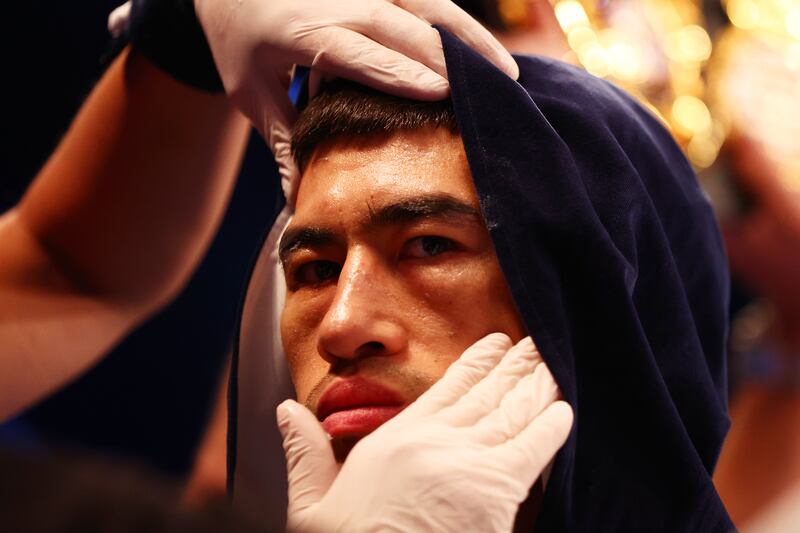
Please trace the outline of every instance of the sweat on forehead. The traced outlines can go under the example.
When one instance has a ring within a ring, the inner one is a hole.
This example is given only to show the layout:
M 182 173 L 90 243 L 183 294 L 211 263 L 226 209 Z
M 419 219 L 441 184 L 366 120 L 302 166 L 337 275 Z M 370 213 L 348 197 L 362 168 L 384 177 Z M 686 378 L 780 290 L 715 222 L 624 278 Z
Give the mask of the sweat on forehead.
M 302 175 L 315 150 L 322 144 L 338 139 L 351 137 L 368 137 L 424 128 L 444 128 L 456 134 L 458 127 L 450 99 L 434 102 L 415 101 L 386 94 L 350 81 L 337 79 L 323 86 L 318 94 L 300 114 L 292 130 L 291 152 Z

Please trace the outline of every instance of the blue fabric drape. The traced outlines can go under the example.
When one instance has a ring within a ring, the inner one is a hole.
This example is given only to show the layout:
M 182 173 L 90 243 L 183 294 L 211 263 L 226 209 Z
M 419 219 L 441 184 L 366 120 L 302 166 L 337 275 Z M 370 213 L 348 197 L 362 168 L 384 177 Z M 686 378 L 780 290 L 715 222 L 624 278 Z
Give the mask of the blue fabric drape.
M 725 348 L 729 280 L 723 246 L 710 206 L 682 152 L 659 121 L 618 88 L 569 65 L 540 57 L 516 56 L 522 74 L 516 83 L 447 32 L 441 31 L 455 111 L 478 195 L 503 271 L 528 329 L 576 414 L 575 426 L 553 469 L 537 525 L 538 531 L 730 531 L 733 527 L 712 484 L 711 474 L 729 424 L 726 405 Z

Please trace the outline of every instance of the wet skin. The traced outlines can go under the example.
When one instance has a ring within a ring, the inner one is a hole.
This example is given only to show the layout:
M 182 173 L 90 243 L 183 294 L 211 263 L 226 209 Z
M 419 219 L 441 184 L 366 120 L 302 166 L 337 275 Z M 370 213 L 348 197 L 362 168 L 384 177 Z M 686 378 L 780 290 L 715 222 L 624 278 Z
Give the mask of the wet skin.
M 515 343 L 526 334 L 507 287 L 480 211 L 460 137 L 442 129 L 425 129 L 363 139 L 344 139 L 319 146 L 305 170 L 297 198 L 296 213 L 280 244 L 288 291 L 280 328 L 297 396 L 322 420 L 340 460 L 356 441 L 376 428 L 423 393 L 467 347 L 490 332 L 505 332 Z

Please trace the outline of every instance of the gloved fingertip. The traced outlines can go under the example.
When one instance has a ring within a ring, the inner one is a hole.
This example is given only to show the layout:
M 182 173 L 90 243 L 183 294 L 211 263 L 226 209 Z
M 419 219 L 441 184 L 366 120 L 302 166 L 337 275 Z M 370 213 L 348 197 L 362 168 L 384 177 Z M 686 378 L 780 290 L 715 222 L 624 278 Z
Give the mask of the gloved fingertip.
M 477 341 L 465 351 L 462 354 L 454 364 L 457 367 L 459 363 L 463 364 L 467 364 L 475 360 L 482 360 L 488 358 L 493 359 L 498 358 L 513 346 L 513 342 L 507 334 L 500 332 L 495 332 L 488 335 Z
M 509 335 L 503 332 L 495 332 L 487 335 L 482 339 L 478 342 L 482 343 L 486 342 L 495 343 L 505 346 L 509 348 L 514 344 L 509 336 Z
M 508 354 L 509 361 L 517 361 L 519 366 L 518 370 L 527 373 L 536 368 L 530 364 L 538 364 L 541 360 L 541 356 L 535 344 L 530 336 L 526 336 L 509 349 Z
M 281 415 L 290 416 L 296 413 L 300 406 L 296 401 L 291 399 L 287 399 L 277 406 L 276 411 L 280 419 Z
M 508 335 L 502 332 L 496 332 L 489 334 L 477 341 L 460 356 L 463 358 L 466 356 L 471 357 L 478 355 L 484 354 L 486 350 L 497 350 L 508 351 L 514 344 Z
M 417 98 L 435 101 L 444 99 L 448 97 L 450 93 L 450 88 L 448 80 L 432 70 L 428 70 L 417 78 L 417 86 L 420 93 Z
M 566 441 L 572 428 L 574 420 L 574 413 L 570 405 L 564 401 L 556 401 L 539 414 L 532 424 L 538 424 L 540 431 L 537 440 L 541 442 L 545 440 L 552 443 L 556 448 L 560 448 Z
M 279 430 L 283 438 L 285 438 L 288 432 L 293 420 L 298 414 L 301 407 L 295 400 L 287 399 L 276 407 L 276 414 Z
M 505 58 L 502 70 L 510 77 L 514 80 L 518 80 L 520 75 L 519 66 L 510 54 L 505 53 Z
M 486 57 L 496 66 L 510 77 L 516 81 L 519 77 L 519 68 L 515 60 L 509 51 L 495 38 L 491 34 L 487 34 L 481 50 L 485 50 Z
M 556 416 L 563 421 L 564 424 L 570 428 L 572 427 L 574 420 L 574 412 L 570 404 L 562 400 L 557 400 L 551 408 L 557 412 Z
M 526 336 L 515 345 L 520 349 L 527 350 L 539 351 L 538 350 L 531 336 Z

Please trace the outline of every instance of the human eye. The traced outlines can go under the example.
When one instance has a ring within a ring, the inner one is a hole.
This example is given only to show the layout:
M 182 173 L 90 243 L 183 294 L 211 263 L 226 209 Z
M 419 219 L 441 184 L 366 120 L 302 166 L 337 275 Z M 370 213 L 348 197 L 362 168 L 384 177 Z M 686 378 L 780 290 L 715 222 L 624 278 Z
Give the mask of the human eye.
M 401 256 L 405 258 L 419 258 L 434 257 L 451 250 L 455 247 L 455 242 L 445 237 L 431 236 L 423 236 L 409 240 L 404 244 Z
M 300 286 L 319 285 L 331 280 L 338 278 L 341 268 L 337 263 L 325 260 L 314 260 L 303 264 L 296 268 L 292 276 L 295 283 Z

